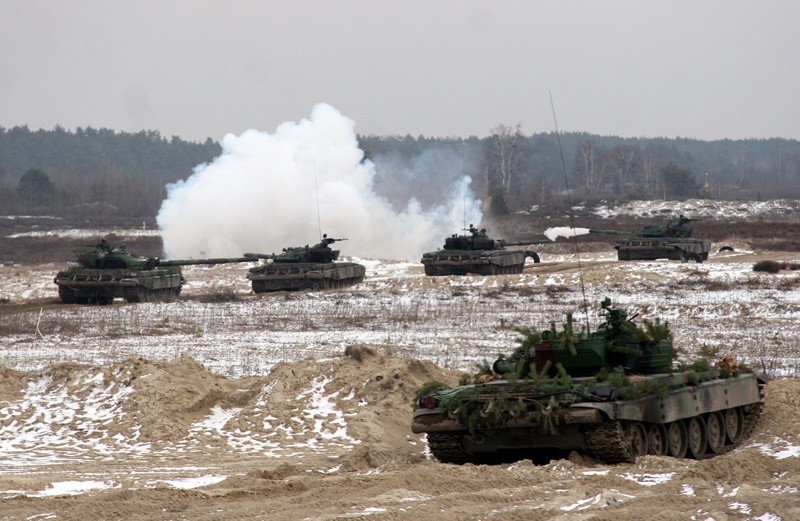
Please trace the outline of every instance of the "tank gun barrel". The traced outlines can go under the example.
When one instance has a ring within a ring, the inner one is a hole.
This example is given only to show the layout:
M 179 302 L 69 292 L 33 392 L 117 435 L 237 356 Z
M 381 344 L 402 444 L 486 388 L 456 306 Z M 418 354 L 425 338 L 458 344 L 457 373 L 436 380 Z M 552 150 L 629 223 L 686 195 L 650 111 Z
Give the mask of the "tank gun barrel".
M 622 236 L 627 236 L 632 235 L 632 232 L 615 230 L 596 230 L 590 229 L 589 234 L 611 235 Z
M 501 239 L 496 241 L 503 246 L 521 246 L 539 244 L 548 244 L 553 241 L 547 240 L 521 240 L 517 241 L 511 240 L 505 240 Z
M 213 265 L 230 263 L 249 262 L 256 260 L 257 259 L 246 254 L 242 257 L 228 258 L 189 259 L 169 260 L 162 260 L 157 258 L 153 259 L 153 264 L 156 266 L 177 266 L 200 265 Z
M 274 254 L 252 253 L 244 253 L 243 256 L 245 258 L 252 261 L 262 259 L 273 259 L 278 255 Z

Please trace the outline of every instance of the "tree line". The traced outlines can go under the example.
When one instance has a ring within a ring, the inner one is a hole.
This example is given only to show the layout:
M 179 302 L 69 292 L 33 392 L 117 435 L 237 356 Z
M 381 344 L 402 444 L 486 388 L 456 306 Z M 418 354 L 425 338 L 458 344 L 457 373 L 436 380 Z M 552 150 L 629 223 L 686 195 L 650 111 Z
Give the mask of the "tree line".
M 569 190 L 573 198 L 585 200 L 680 199 L 692 198 L 739 199 L 800 198 L 800 141 L 780 138 L 706 141 L 683 138 L 626 138 L 578 133 L 524 135 L 519 126 L 497 125 L 486 138 L 442 139 L 373 136 L 362 139 L 362 146 L 368 155 L 386 154 L 392 151 L 407 155 L 418 154 L 432 147 L 449 147 L 483 159 L 472 175 L 474 184 L 491 214 L 501 214 L 557 200 Z
M 68 131 L 58 125 L 52 130 L 31 130 L 26 126 L 17 126 L 10 129 L 0 127 L 0 205 L 6 212 L 65 211 L 90 208 L 96 210 L 105 208 L 133 217 L 154 215 L 165 195 L 165 184 L 189 177 L 194 166 L 211 160 L 222 152 L 219 143 L 208 139 L 203 143 L 189 142 L 174 136 L 169 140 L 152 130 L 129 133 L 89 127 Z
M 568 190 L 576 200 L 680 199 L 694 197 L 725 199 L 800 198 L 800 141 L 780 138 L 706 141 L 683 138 L 626 138 L 578 133 L 523 135 L 520 126 L 497 125 L 487 137 L 441 138 L 402 136 L 359 136 L 359 143 L 367 159 L 386 157 L 404 158 L 409 164 L 416 158 L 445 151 L 449 158 L 462 158 L 464 174 L 472 177 L 472 189 L 485 202 L 487 212 L 498 215 L 563 199 Z M 221 153 L 220 144 L 208 138 L 204 143 L 187 142 L 175 136 L 167 140 L 157 132 L 119 133 L 108 129 L 78 128 L 74 132 L 60 128 L 34 131 L 19 126 L 10 129 L 0 128 L 0 204 L 5 212 L 112 211 L 130 217 L 154 216 L 165 197 L 165 184 L 188 178 L 195 166 L 212 160 Z M 434 183 L 439 172 L 431 170 L 425 182 Z

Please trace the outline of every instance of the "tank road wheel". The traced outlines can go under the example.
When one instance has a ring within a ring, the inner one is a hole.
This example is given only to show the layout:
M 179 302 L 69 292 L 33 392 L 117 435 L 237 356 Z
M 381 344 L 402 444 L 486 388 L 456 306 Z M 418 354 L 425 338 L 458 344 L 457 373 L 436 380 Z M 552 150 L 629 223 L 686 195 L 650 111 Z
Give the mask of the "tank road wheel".
M 648 454 L 662 456 L 667 454 L 667 434 L 664 425 L 656 423 L 653 423 L 648 430 Z
M 648 451 L 648 435 L 647 430 L 643 424 L 639 422 L 634 422 L 630 424 L 631 444 L 631 448 L 634 458 L 646 455 Z
M 317 291 L 321 289 L 319 284 L 315 282 L 307 281 L 301 285 L 299 289 L 302 290 Z
M 125 300 L 129 303 L 134 303 L 147 302 L 149 299 L 149 293 L 146 288 L 134 287 L 125 287 L 123 291 Z
M 252 289 L 254 293 L 262 293 L 267 292 L 267 285 L 265 281 L 256 280 L 252 280 Z
M 742 409 L 738 407 L 725 410 L 724 417 L 725 431 L 728 442 L 732 444 L 738 444 L 741 440 L 743 436 L 744 426 L 744 421 Z
M 95 302 L 99 305 L 110 305 L 113 301 L 113 297 L 107 296 L 103 296 L 105 297 L 95 297 Z
M 726 435 L 726 429 L 722 414 L 719 412 L 712 412 L 707 416 L 706 423 L 706 427 L 708 442 L 708 446 L 707 448 L 709 453 L 719 453 L 723 451 L 725 445 Z
M 686 457 L 688 446 L 688 437 L 686 425 L 681 421 L 675 421 L 667 425 L 667 455 L 677 458 L 682 458 Z
M 111 303 L 106 301 L 107 297 L 98 296 L 97 294 L 93 294 L 88 298 L 87 302 L 90 304 L 95 305 L 105 305 L 109 303 Z
M 429 265 L 424 265 L 424 272 L 426 276 L 437 276 L 438 272 L 435 266 Z
M 59 296 L 61 300 L 64 304 L 75 304 L 76 300 L 74 292 L 70 288 L 66 286 L 59 286 L 58 289 Z
M 697 416 L 689 419 L 687 421 L 686 427 L 688 439 L 688 454 L 695 459 L 700 459 L 706 451 L 707 442 L 706 425 L 702 417 Z

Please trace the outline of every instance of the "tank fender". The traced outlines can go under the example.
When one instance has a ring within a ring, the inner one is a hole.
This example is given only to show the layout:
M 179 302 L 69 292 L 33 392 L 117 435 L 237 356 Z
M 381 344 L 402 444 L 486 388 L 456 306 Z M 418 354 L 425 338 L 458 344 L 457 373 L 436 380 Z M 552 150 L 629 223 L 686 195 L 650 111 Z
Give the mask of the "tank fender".
M 754 374 L 749 373 L 726 379 L 716 379 L 695 385 L 688 385 L 672 389 L 666 397 L 650 396 L 634 400 L 603 402 L 584 402 L 573 404 L 571 408 L 592 408 L 602 411 L 612 420 L 626 420 L 659 423 L 667 423 L 710 412 L 757 403 L 760 401 L 758 380 Z
M 439 408 L 428 409 L 420 408 L 413 412 L 412 432 L 416 433 L 450 431 L 468 431 L 467 425 L 458 419 L 449 417 L 443 409 Z M 583 408 L 570 407 L 558 410 L 558 424 L 600 424 L 607 421 L 607 415 L 598 408 L 587 407 Z M 502 425 L 493 426 L 493 428 L 541 428 L 542 423 L 541 416 L 527 413 L 520 416 L 505 420 Z
M 595 423 L 601 423 L 606 420 L 617 420 L 617 413 L 615 405 L 613 402 L 587 402 L 585 403 L 574 403 L 570 408 L 571 410 L 582 411 L 585 415 L 585 411 L 592 411 L 597 415 L 601 415 L 599 417 L 601 421 Z

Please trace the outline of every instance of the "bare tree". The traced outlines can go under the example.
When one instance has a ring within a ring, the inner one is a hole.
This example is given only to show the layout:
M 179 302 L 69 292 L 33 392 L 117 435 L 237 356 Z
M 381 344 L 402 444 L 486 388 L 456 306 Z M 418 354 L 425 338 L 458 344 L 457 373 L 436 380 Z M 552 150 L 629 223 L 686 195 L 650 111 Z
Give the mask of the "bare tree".
M 643 158 L 642 167 L 642 181 L 645 195 L 651 198 L 653 197 L 657 197 L 662 190 L 662 183 L 660 175 L 660 168 L 658 160 L 654 155 L 649 155 Z
M 490 131 L 492 146 L 491 150 L 492 168 L 487 169 L 487 176 L 491 172 L 497 177 L 502 194 L 508 194 L 514 180 L 519 174 L 521 159 L 520 147 L 524 139 L 519 123 L 514 128 L 499 124 Z M 487 183 L 490 187 L 497 184 L 487 178 Z
M 605 182 L 608 172 L 608 164 L 607 155 L 602 152 L 594 140 L 586 140 L 578 144 L 577 150 L 576 175 L 581 187 L 585 190 L 588 195 L 595 195 L 599 193 Z
M 619 144 L 611 149 L 608 154 L 608 163 L 614 182 L 614 189 L 616 194 L 619 195 L 631 189 L 635 181 L 636 165 L 636 160 L 638 149 L 634 146 Z

